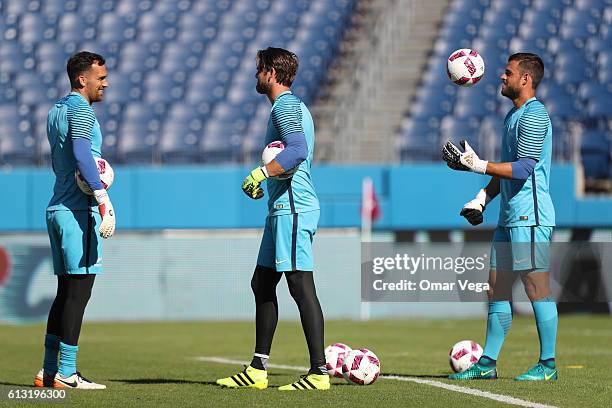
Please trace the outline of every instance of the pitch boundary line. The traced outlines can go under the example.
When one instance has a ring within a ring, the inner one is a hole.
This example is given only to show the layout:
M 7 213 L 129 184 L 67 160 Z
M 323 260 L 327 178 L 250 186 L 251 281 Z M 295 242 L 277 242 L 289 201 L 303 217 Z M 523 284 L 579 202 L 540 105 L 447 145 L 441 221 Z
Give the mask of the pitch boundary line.
M 467 387 L 463 387 L 438 381 L 407 376 L 389 375 L 380 375 L 378 379 L 394 380 L 398 381 L 411 382 L 427 385 L 451 391 L 493 400 L 508 404 L 531 408 L 558 408 L 554 406 L 537 403 L 501 394 L 497 394 Z M 211 356 L 202 356 L 200 357 L 194 357 L 197 361 L 236 365 L 247 365 L 251 362 Z M 278 364 L 269 364 L 268 367 L 273 368 L 304 372 L 309 370 L 309 367 Z

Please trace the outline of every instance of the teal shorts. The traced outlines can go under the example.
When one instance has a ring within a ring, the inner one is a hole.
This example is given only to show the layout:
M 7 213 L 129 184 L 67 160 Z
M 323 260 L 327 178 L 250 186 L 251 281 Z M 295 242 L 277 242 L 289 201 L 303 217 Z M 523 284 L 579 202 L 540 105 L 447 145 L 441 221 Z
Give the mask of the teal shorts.
M 99 213 L 87 211 L 72 211 L 59 210 L 46 212 L 46 221 L 51 247 L 53 262 L 54 275 L 77 274 L 98 274 L 102 272 L 102 238 L 98 236 L 101 219 Z
M 490 265 L 492 269 L 496 269 L 504 271 L 535 271 L 540 272 L 549 270 L 550 262 L 550 244 L 554 227 L 546 226 L 506 227 L 498 226 L 494 233 L 493 242 L 491 250 Z
M 267 217 L 257 260 L 257 264 L 280 272 L 299 271 L 313 271 L 313 265 L 312 242 L 317 229 L 320 210 L 301 213 L 271 216 Z

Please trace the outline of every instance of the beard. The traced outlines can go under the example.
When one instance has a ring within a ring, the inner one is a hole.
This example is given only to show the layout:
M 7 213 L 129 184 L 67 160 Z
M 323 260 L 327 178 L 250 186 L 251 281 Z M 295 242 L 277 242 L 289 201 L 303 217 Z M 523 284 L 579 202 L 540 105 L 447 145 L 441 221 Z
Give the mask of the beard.
M 517 89 L 512 88 L 511 86 L 506 84 L 505 86 L 503 83 L 501 90 L 501 94 L 506 97 L 512 100 L 517 99 L 520 93 Z
M 271 87 L 268 83 L 258 81 L 256 85 L 256 90 L 259 94 L 263 94 L 264 95 L 268 94 Z

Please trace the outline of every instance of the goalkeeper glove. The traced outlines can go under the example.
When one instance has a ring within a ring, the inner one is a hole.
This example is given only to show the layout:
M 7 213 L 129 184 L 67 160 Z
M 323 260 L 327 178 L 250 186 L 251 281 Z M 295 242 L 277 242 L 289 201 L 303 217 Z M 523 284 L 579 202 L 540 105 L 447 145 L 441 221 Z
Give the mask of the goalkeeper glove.
M 244 180 L 242 184 L 242 189 L 249 198 L 254 199 L 259 199 L 264 196 L 264 192 L 261 187 L 261 183 L 268 178 L 267 170 L 265 166 L 261 166 L 254 169 L 250 173 Z
M 465 204 L 460 213 L 461 216 L 465 217 L 470 224 L 474 226 L 481 224 L 483 221 L 483 213 L 487 205 L 492 199 L 487 195 L 485 190 L 481 189 L 477 195 L 476 198 Z
M 451 169 L 462 171 L 471 171 L 482 174 L 486 173 L 488 161 L 481 160 L 468 143 L 467 141 L 463 140 L 460 143 L 464 151 L 463 152 L 454 144 L 450 141 L 447 142 L 443 149 L 443 158 Z
M 115 217 L 115 213 L 110 199 L 106 190 L 103 189 L 99 190 L 95 190 L 93 193 L 99 207 L 99 211 L 102 218 L 102 222 L 99 228 L 99 233 L 102 238 L 106 239 L 110 237 L 114 234 L 116 222 Z

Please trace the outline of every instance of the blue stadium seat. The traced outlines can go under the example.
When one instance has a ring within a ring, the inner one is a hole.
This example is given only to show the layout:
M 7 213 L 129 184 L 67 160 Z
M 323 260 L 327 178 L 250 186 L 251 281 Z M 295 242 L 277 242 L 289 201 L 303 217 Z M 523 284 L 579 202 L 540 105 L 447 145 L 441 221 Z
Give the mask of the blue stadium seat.
M 173 105 L 168 116 L 165 118 L 161 141 L 160 142 L 160 151 L 163 161 L 169 163 L 183 163 L 196 162 L 200 160 L 199 143 L 203 130 L 203 122 L 201 116 L 193 108 L 191 104 L 178 103 Z
M 2 163 L 13 165 L 27 165 L 36 164 L 37 160 L 37 156 L 31 153 L 36 150 L 36 140 L 31 134 L 31 125 L 19 112 L 18 108 L 14 104 L 6 105 L 0 105 L 0 155 Z
M 137 42 L 129 42 L 122 47 L 118 58 L 119 64 L 119 70 L 125 75 L 137 71 L 146 72 L 155 68 L 157 64 L 157 59 L 154 53 L 150 52 L 147 45 Z
M 199 65 L 204 46 L 201 42 L 196 42 L 191 44 L 173 43 L 168 44 L 164 49 L 160 57 L 160 68 L 162 72 L 174 72 L 182 70 L 192 71 Z
M 519 33 L 520 37 L 527 40 L 546 39 L 556 34 L 556 26 L 550 22 L 545 24 L 522 24 L 519 29 Z
M 589 55 L 594 56 L 598 54 L 599 52 L 610 49 L 609 43 L 610 42 L 600 37 L 591 37 L 586 40 L 585 46 L 585 50 Z
M 57 36 L 61 42 L 78 41 L 93 39 L 95 35 L 95 24 L 96 20 L 95 16 L 91 15 L 85 17 L 76 13 L 68 13 L 61 15 L 57 32 Z
M 608 178 L 611 161 L 611 151 L 610 141 L 605 132 L 594 130 L 584 131 L 581 137 L 581 144 L 580 148 L 585 175 L 587 179 L 604 179 Z
M 587 111 L 590 116 L 596 118 L 608 118 L 612 117 L 612 96 L 608 93 L 607 95 L 603 95 L 599 97 L 592 99 L 588 102 L 588 106 Z
M 240 134 L 233 132 L 232 126 L 232 122 L 223 122 L 214 120 L 210 120 L 206 125 L 203 138 L 201 138 L 199 146 L 202 160 L 206 163 L 210 164 L 214 164 L 231 161 L 235 159 L 240 149 L 241 139 Z
M 144 85 L 144 101 L 151 103 L 166 103 L 178 100 L 183 97 L 183 89 L 181 85 L 176 83 L 170 75 L 160 72 L 151 72 L 147 74 Z
M 110 12 L 113 8 L 116 2 L 115 0 L 80 0 L 78 8 L 79 13 L 83 15 L 100 15 L 104 13 Z
M 110 13 L 101 14 L 98 24 L 97 35 L 98 40 L 104 43 L 121 43 L 135 38 L 136 30 L 134 26 L 135 20 L 135 16 L 122 16 Z
M 19 20 L 19 33 L 18 35 L 20 43 L 33 44 L 50 39 L 55 35 L 55 31 L 49 23 L 47 18 L 42 13 L 26 13 Z M 4 33 L 1 20 L 0 21 L 0 32 Z
M 36 47 L 35 52 L 36 66 L 38 71 L 43 73 L 62 74 L 66 74 L 66 66 L 69 56 L 60 43 L 53 41 L 39 43 Z
M 118 2 L 115 7 L 114 11 L 120 15 L 140 15 L 149 12 L 153 7 L 154 2 L 147 0 L 123 0 Z
M 12 41 L 2 41 L 0 44 L 0 71 L 11 74 L 22 71 L 25 69 L 31 69 L 34 65 L 34 61 L 29 54 L 33 48 L 26 46 L 22 47 L 18 42 Z
M 215 38 L 217 34 L 219 14 L 215 11 L 210 11 L 198 14 L 196 13 L 187 13 L 181 16 L 179 22 L 179 30 L 178 39 L 181 44 L 188 44 L 192 42 L 209 42 Z
M 177 15 L 172 13 L 163 15 L 155 13 L 146 13 L 141 16 L 138 23 L 138 32 L 137 37 L 140 42 L 147 43 L 158 41 L 170 41 L 176 37 L 177 31 L 176 23 Z
M 118 146 L 118 155 L 120 159 L 125 162 L 152 163 L 156 158 L 156 149 L 160 136 L 161 125 L 159 121 L 151 110 L 149 105 L 145 103 L 134 103 L 128 105 L 119 129 L 120 138 Z
M 105 91 L 105 102 L 110 103 L 117 103 L 122 104 L 139 99 L 141 95 L 141 91 L 139 87 L 130 80 L 130 78 L 124 75 L 114 75 L 108 79 L 109 86 Z
M 45 0 L 42 5 L 42 13 L 49 15 L 59 15 L 65 12 L 73 12 L 77 10 L 79 3 L 77 0 Z

